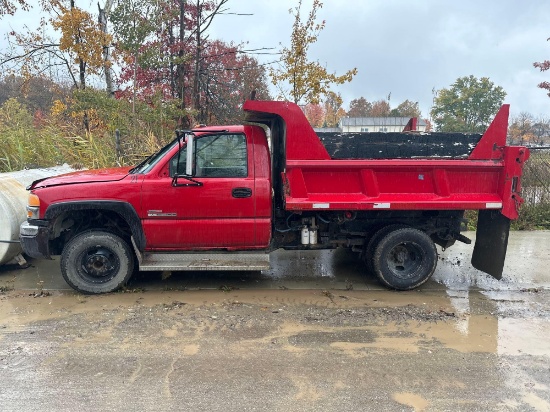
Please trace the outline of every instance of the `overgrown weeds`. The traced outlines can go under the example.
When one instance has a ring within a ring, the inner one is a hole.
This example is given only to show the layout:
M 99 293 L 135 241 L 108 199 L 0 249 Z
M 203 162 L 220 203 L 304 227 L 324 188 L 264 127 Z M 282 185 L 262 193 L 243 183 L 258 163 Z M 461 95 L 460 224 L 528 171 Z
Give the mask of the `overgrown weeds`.
M 0 172 L 10 171 L 36 167 L 46 167 L 67 163 L 76 168 L 100 168 L 135 164 L 144 157 L 156 151 L 171 139 L 176 125 L 175 107 L 165 107 L 160 104 L 160 108 L 145 104 L 138 104 L 134 113 L 128 102 L 109 98 L 103 93 L 92 90 L 75 92 L 66 102 L 56 101 L 52 106 L 50 113 L 37 112 L 33 114 L 15 99 L 8 99 L 0 108 Z M 120 132 L 120 146 L 116 146 L 115 130 Z
M 533 204 L 525 203 L 520 209 L 518 219 L 511 222 L 511 230 L 550 230 L 550 203 L 539 203 Z M 475 231 L 477 227 L 478 212 L 474 210 L 469 210 L 465 212 L 464 217 L 468 220 L 467 229 L 470 230 Z
M 512 228 L 518 230 L 530 230 L 539 229 L 550 230 L 550 150 L 542 150 L 532 149 L 530 158 L 525 165 L 522 180 L 522 196 L 525 202 L 520 209 L 518 220 L 512 222 Z
M 550 203 L 540 203 L 536 204 L 528 204 L 523 206 L 520 211 L 519 218 L 512 222 L 511 228 L 515 230 L 550 230 Z

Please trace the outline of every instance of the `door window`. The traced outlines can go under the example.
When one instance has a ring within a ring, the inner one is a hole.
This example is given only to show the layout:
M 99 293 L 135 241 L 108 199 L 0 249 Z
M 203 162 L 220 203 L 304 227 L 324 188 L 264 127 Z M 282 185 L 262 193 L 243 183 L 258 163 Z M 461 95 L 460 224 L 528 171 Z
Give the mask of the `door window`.
M 244 177 L 248 176 L 247 163 L 247 154 L 246 139 L 243 134 L 220 134 L 201 137 L 195 140 L 195 162 L 194 171 L 196 177 Z M 170 173 L 173 177 L 177 170 L 177 174 L 184 174 L 186 169 L 186 150 L 183 149 L 178 159 L 177 155 L 170 161 Z

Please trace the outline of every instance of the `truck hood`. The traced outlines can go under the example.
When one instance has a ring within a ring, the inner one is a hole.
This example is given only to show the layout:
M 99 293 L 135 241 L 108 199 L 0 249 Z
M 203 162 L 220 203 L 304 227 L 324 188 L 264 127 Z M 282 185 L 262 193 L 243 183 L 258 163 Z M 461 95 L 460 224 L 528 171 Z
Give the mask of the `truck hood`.
M 26 189 L 29 190 L 54 186 L 74 184 L 117 181 L 121 180 L 127 176 L 131 167 L 121 167 L 117 168 L 113 168 L 89 170 L 79 171 L 52 177 L 36 180 Z

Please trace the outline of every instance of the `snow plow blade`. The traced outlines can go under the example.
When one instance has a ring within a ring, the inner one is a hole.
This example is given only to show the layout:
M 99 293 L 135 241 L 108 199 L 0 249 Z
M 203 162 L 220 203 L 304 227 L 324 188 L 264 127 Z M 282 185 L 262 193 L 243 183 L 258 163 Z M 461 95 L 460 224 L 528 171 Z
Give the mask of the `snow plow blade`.
M 480 210 L 478 216 L 476 240 L 471 262 L 473 267 L 486 273 L 499 280 L 502 278 L 504 263 L 507 249 L 510 225 L 511 220 L 503 215 L 498 210 Z

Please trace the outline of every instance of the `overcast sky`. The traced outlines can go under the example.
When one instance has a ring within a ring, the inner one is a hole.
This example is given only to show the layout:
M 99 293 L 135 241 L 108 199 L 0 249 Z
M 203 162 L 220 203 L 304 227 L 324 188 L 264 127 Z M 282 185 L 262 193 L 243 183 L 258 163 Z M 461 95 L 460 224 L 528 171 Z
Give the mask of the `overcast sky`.
M 477 77 L 488 77 L 507 92 L 506 102 L 511 104 L 512 115 L 525 111 L 538 115 L 550 116 L 550 97 L 536 85 L 545 80 L 550 81 L 550 72 L 542 73 L 533 67 L 533 62 L 550 59 L 550 0 L 544 0 L 338 0 L 324 0 L 324 6 L 318 14 L 318 20 L 326 20 L 326 27 L 311 50 L 311 58 L 318 60 L 331 71 L 341 74 L 353 67 L 358 68 L 358 74 L 351 83 L 336 87 L 343 97 L 346 110 L 350 100 L 363 96 L 370 101 L 386 98 L 390 94 L 392 108 L 406 99 L 419 102 L 423 115 L 427 117 L 433 101 L 432 89 L 448 88 L 458 77 L 473 75 Z M 211 37 L 239 43 L 248 42 L 247 48 L 279 47 L 280 43 L 288 46 L 293 18 L 287 11 L 296 4 L 298 0 L 230 0 L 229 6 L 232 13 L 252 13 L 253 16 L 220 15 L 211 29 Z M 312 0 L 304 0 L 303 16 L 307 17 Z M 276 60 L 276 56 L 257 56 L 262 63 Z

